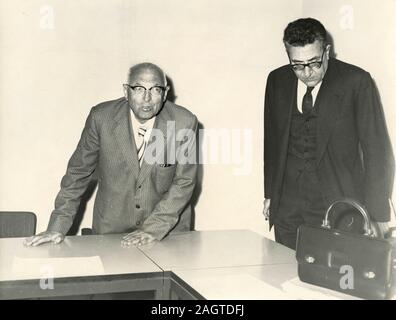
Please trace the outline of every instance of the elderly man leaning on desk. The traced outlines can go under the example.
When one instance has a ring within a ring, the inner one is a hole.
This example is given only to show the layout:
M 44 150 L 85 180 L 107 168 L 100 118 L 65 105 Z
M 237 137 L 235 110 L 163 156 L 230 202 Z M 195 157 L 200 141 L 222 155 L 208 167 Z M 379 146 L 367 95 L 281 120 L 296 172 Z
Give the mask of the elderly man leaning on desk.
M 128 84 L 124 85 L 125 97 L 102 103 L 92 108 L 87 120 L 79 142 L 68 164 L 67 171 L 61 182 L 61 189 L 55 200 L 55 208 L 51 216 L 47 230 L 24 241 L 26 246 L 36 246 L 45 242 L 61 243 L 70 228 L 79 206 L 82 197 L 95 170 L 98 176 L 98 189 L 93 212 L 93 234 L 129 233 L 122 238 L 122 245 L 140 245 L 163 239 L 171 230 L 186 231 L 191 229 L 191 208 L 189 203 L 195 186 L 197 169 L 195 140 L 198 120 L 190 111 L 167 100 L 167 95 L 170 88 L 167 84 L 166 75 L 158 66 L 150 63 L 141 63 L 129 69 Z

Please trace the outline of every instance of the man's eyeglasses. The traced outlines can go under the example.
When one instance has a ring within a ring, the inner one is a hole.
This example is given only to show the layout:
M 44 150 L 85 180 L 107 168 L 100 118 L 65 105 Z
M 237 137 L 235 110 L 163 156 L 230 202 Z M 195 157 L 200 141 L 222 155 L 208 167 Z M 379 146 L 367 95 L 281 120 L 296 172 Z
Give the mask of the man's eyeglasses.
M 323 56 L 326 51 L 327 50 L 324 50 L 321 56 L 321 60 L 320 61 L 316 61 L 305 64 L 293 64 L 291 63 L 293 70 L 297 71 L 301 71 L 305 70 L 305 67 L 307 67 L 311 69 L 317 69 L 321 68 L 323 61 Z
M 159 96 L 164 92 L 166 88 L 161 86 L 154 86 L 148 89 L 142 86 L 132 86 L 128 84 L 124 84 L 124 85 L 126 88 L 130 88 L 134 93 L 139 95 L 143 95 L 147 92 L 145 91 L 149 91 L 152 96 Z

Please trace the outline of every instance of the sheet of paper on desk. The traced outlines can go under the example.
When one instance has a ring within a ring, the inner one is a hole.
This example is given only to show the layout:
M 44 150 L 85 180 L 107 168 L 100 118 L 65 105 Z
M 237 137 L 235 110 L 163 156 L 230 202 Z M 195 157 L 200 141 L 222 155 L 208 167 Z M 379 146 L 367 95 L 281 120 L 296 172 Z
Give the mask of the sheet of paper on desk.
M 12 273 L 16 279 L 36 279 L 44 277 L 48 278 L 52 277 L 56 278 L 63 277 L 81 276 L 102 275 L 104 274 L 104 268 L 101 260 L 99 256 L 94 256 L 90 257 L 76 257 L 54 258 L 27 258 L 13 257 Z
M 268 299 L 279 300 L 293 300 L 296 298 L 291 294 L 285 293 L 280 289 L 263 282 L 263 281 L 248 274 L 239 274 L 235 275 L 213 276 L 200 277 L 195 279 L 194 283 L 189 282 L 193 287 L 207 299 L 240 300 L 264 300 Z

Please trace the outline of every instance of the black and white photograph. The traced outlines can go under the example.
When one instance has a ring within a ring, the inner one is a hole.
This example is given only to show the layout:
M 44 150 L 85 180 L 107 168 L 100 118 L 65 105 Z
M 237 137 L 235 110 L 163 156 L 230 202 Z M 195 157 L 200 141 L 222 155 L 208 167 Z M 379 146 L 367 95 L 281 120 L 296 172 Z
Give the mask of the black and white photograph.
M 145 309 L 146 315 L 184 318 L 216 316 L 247 318 L 250 300 L 396 300 L 396 218 L 394 189 L 396 129 L 396 0 L 0 0 L 0 300 L 146 300 L 152 304 Z

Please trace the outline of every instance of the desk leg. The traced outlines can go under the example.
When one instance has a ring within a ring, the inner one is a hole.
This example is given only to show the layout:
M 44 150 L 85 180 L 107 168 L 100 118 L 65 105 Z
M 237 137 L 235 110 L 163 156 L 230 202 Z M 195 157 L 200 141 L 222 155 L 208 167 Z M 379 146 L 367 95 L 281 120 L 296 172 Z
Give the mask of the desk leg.
M 170 300 L 171 298 L 171 280 L 167 273 L 164 276 L 163 280 L 163 284 L 161 294 L 160 300 Z
M 167 272 L 164 276 L 164 299 L 171 300 L 204 300 L 204 297 L 202 296 L 172 272 Z

